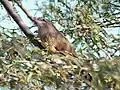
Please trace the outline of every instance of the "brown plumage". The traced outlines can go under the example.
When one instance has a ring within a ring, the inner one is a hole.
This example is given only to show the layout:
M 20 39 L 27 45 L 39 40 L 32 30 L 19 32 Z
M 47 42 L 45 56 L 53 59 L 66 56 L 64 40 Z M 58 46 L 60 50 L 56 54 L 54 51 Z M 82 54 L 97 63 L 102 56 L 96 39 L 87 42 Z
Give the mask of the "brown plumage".
M 76 54 L 73 48 L 66 38 L 65 38 L 61 32 L 56 29 L 52 22 L 51 22 L 44 18 L 40 18 L 41 17 L 37 18 L 34 18 L 35 22 L 35 23 L 38 27 L 38 38 L 40 38 L 45 47 L 48 47 L 50 51 L 52 51 L 54 53 L 59 53 L 57 52 L 61 53 L 66 54 L 66 53 L 71 55 L 75 57 L 76 57 Z

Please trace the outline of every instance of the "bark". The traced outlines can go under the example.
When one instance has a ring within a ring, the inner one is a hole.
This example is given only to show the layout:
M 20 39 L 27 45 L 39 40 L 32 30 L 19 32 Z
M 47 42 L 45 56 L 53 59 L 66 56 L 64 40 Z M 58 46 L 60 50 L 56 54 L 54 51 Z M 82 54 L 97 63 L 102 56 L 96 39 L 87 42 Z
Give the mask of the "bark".
M 19 27 L 27 37 L 34 45 L 40 47 L 38 48 L 42 49 L 45 47 L 43 46 L 42 45 L 38 40 L 34 39 L 34 36 L 32 32 L 30 31 L 28 26 L 27 25 L 26 26 L 24 22 L 20 17 L 14 10 L 12 6 L 10 4 L 8 0 L 0 0 L 1 3 L 9 14 L 17 24 Z

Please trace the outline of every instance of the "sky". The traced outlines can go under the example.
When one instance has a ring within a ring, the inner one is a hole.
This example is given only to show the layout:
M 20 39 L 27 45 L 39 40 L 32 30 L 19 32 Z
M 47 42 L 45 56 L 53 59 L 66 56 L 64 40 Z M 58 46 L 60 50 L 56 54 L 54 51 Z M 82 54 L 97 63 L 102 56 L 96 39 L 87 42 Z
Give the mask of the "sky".
M 1 9 L 0 7 L 0 25 L 3 24 L 1 25 L 9 28 L 15 28 L 13 27 L 17 26 L 13 20 L 12 24 L 10 21 L 9 23 L 9 18 L 7 18 L 5 17 L 7 17 L 7 14 L 5 9 Z M 31 9 L 35 8 L 33 9 L 37 8 L 35 4 L 35 0 L 23 0 L 22 4 L 25 5 L 23 6 L 29 10 L 31 10 L 31 15 L 34 15 L 35 12 L 32 10 Z M 21 17 L 27 25 L 30 25 L 30 21 L 24 13 L 25 12 L 21 12 L 23 11 L 19 8 L 17 8 L 18 11 Z M 40 12 L 39 14 L 38 12 L 36 16 L 41 16 Z M 41 0 L 39 1 L 42 6 L 42 2 L 43 0 Z M 6 18 L 5 20 L 3 20 L 1 19 Z M 7 20 L 8 23 L 6 23 Z M 45 1 L 47 0 L 44 0 Z M 11 17 L 11 19 L 12 19 L 12 18 Z
M 1 19 L 4 18 L 6 16 L 7 18 L 7 14 L 5 10 L 2 10 L 0 7 L 0 13 L 1 11 L 0 16 L 0 25 L 1 25 L 7 28 L 13 28 L 17 27 L 17 23 L 16 25 L 14 21 L 12 23 L 8 20 L 10 19 L 8 18 L 4 20 Z M 30 13 L 30 14 L 34 16 L 35 12 L 36 11 L 32 10 L 33 8 L 36 9 L 38 8 L 36 6 L 35 3 L 37 0 L 23 0 L 22 2 L 23 6 L 29 10 L 31 10 Z M 17 8 L 17 10 L 21 13 L 19 13 L 22 19 L 24 20 L 25 24 L 27 24 L 29 27 L 31 25 L 30 21 L 24 13 L 25 12 L 22 12 L 20 8 Z M 120 28 L 116 28 L 116 29 L 112 28 L 108 28 L 108 31 L 111 35 L 111 33 L 116 34 L 120 33 Z M 39 0 L 39 5 L 42 5 L 42 2 L 47 3 L 47 0 Z M 35 15 L 37 16 L 42 16 L 42 15 L 40 12 Z M 7 20 L 8 23 L 6 23 Z M 114 29 L 114 31 L 112 30 Z

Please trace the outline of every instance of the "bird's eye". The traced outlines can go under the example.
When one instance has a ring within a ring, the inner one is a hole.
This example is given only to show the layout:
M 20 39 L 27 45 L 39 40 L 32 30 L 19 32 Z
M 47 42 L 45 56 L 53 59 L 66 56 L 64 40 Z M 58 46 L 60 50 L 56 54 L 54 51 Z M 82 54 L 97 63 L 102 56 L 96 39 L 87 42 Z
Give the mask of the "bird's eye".
M 42 21 L 46 22 L 48 21 L 44 18 L 38 17 L 37 19 L 38 21 Z
M 46 19 L 42 18 L 44 19 L 41 20 L 46 22 Z

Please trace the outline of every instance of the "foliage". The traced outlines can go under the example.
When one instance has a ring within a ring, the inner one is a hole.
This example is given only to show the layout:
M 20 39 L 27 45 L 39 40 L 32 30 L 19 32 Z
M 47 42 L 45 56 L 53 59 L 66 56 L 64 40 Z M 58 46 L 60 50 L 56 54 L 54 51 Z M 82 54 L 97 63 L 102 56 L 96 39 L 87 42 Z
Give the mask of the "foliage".
M 107 33 L 106 28 L 107 27 L 115 27 L 119 26 L 120 19 L 118 14 L 120 11 L 118 10 L 118 6 L 114 7 L 119 3 L 119 1 L 99 0 L 101 1 L 92 0 L 86 1 L 88 0 L 78 0 L 74 1 L 70 0 L 67 1 L 63 0 L 59 0 L 57 4 L 55 3 L 50 2 L 49 5 L 45 5 L 43 9 L 42 7 L 43 12 L 42 12 L 44 17 L 46 17 L 56 21 L 64 28 L 62 31 L 64 33 L 68 35 L 69 35 L 72 40 L 72 42 L 75 46 L 76 47 L 80 47 L 77 49 L 82 55 L 86 56 L 86 54 L 89 54 L 91 58 L 91 53 L 93 57 L 99 56 L 97 57 L 102 57 L 101 53 L 100 52 L 104 53 L 106 57 L 108 57 L 108 53 L 111 52 L 110 56 L 115 56 L 112 54 L 115 54 L 117 50 L 117 48 L 112 45 L 110 47 L 110 43 L 113 43 L 112 41 L 110 42 L 110 38 L 111 40 L 109 33 Z M 113 11 L 119 12 L 117 14 L 113 14 L 115 13 Z M 115 36 L 113 36 L 119 38 L 119 34 Z M 105 49 L 106 51 L 102 50 Z M 113 7 L 110 7 L 111 6 Z M 107 50 L 107 53 L 106 52 Z M 95 54 L 92 54 L 93 53 Z
M 119 77 L 120 69 L 120 50 L 120 35 L 119 31 L 116 35 L 109 33 L 109 28 L 116 30 L 117 27 L 120 27 L 120 21 L 119 12 L 120 14 L 119 4 L 120 2 L 116 0 L 58 0 L 57 2 L 53 0 L 47 1 L 47 3 L 43 3 L 43 6 L 39 5 L 39 0 L 36 3 L 37 8 L 38 6 L 37 12 L 39 9 L 43 16 L 56 23 L 56 21 L 61 28 L 56 27 L 61 30 L 61 31 L 70 41 L 76 48 L 77 53 L 79 57 L 75 58 L 70 56 L 64 56 L 60 54 L 54 54 L 50 52 L 46 49 L 42 50 L 36 47 L 22 34 L 21 34 L 19 29 L 10 29 L 2 26 L 2 23 L 0 26 L 0 66 L 0 86 L 7 86 L 12 89 L 18 90 L 18 88 L 22 90 L 23 89 L 32 89 L 43 90 L 48 87 L 51 90 L 81 90 L 109 90 L 120 90 L 120 75 Z M 13 21 L 10 18 L 9 21 Z M 4 8 L 2 6 L 1 10 Z M 18 6 L 14 6 L 15 8 Z M 33 26 L 29 27 L 32 28 Z

